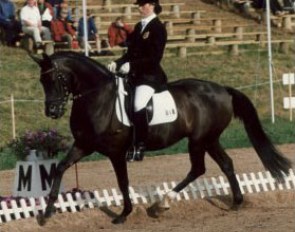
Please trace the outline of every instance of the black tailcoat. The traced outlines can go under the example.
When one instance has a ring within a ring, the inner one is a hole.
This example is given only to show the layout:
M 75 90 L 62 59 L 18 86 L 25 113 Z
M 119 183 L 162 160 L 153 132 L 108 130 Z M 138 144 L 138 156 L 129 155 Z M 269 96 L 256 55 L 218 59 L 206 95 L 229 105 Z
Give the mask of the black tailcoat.
M 142 84 L 146 84 L 151 86 L 157 89 L 162 86 L 166 84 L 167 78 L 160 64 L 164 52 L 167 39 L 167 32 L 165 27 L 159 19 L 158 16 L 151 21 L 147 25 L 141 33 L 141 22 L 137 23 L 135 26 L 133 33 L 131 33 L 128 39 L 129 46 L 126 54 L 116 61 L 119 67 L 126 62 L 130 62 L 130 75 L 129 79 L 133 86 L 137 86 Z

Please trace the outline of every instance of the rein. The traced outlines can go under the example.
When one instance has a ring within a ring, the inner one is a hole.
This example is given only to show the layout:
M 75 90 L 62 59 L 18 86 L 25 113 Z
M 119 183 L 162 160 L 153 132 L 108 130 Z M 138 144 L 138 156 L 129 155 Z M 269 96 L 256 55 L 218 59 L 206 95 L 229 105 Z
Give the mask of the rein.
M 59 95 L 62 97 L 56 97 L 58 98 L 46 100 L 46 103 L 51 104 L 51 103 L 56 104 L 58 108 L 63 109 L 64 109 L 66 104 L 69 99 L 70 94 L 72 94 L 72 97 L 70 98 L 73 102 L 87 96 L 92 93 L 99 90 L 99 88 L 93 88 L 83 91 L 79 93 L 73 94 L 71 84 L 70 82 L 71 74 L 68 74 L 62 71 L 58 63 L 54 62 L 52 62 L 52 67 L 49 69 L 43 72 L 41 72 L 41 78 L 43 74 L 44 75 L 49 75 L 47 74 L 53 75 L 50 77 L 54 79 L 55 83 L 59 86 Z M 118 133 L 123 130 L 123 126 L 121 124 L 120 128 L 112 128 L 114 117 L 115 112 L 116 96 L 117 98 L 119 94 L 118 92 L 119 90 L 116 81 L 119 78 L 115 77 L 115 85 L 117 85 L 116 92 L 109 103 L 110 107 L 107 117 L 109 119 L 106 125 L 107 128 L 111 128 L 112 133 Z M 122 115 L 122 108 L 123 106 L 120 101 L 120 112 Z
M 61 105 L 63 106 L 67 103 L 70 93 L 69 87 L 67 83 L 67 80 L 66 75 L 59 71 L 58 65 L 55 62 L 54 64 L 55 67 L 54 67 L 45 71 L 46 72 L 42 72 L 41 75 L 48 74 L 53 72 L 57 72 L 56 77 L 62 87 L 63 90 L 65 94 L 64 95 L 64 96 L 51 100 L 47 101 L 48 102 L 55 102 L 62 101 Z M 72 95 L 72 99 L 71 97 L 70 100 L 74 101 L 79 99 L 97 90 L 97 88 L 93 88 L 93 89 L 88 90 L 83 93 L 79 93 L 75 95 Z

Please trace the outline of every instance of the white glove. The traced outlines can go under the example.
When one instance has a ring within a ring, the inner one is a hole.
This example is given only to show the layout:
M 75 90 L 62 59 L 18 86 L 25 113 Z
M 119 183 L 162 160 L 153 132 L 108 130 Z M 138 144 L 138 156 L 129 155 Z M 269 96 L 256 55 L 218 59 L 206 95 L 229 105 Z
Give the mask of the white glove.
M 116 62 L 112 61 L 109 65 L 108 63 L 108 66 L 107 66 L 110 72 L 115 73 L 116 73 L 117 66 Z
M 130 64 L 131 63 L 127 62 L 125 63 L 120 67 L 119 72 L 121 74 L 128 74 L 130 70 Z

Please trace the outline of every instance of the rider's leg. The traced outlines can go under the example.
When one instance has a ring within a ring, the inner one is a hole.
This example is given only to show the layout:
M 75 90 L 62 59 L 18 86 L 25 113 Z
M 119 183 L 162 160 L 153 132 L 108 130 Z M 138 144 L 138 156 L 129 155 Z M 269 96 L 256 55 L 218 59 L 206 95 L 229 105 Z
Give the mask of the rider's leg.
M 146 106 L 149 101 L 154 93 L 155 91 L 153 88 L 147 85 L 141 85 L 137 87 L 136 87 L 135 91 L 134 102 L 134 114 L 133 118 L 134 128 L 134 154 L 133 156 L 135 160 L 142 160 L 144 155 L 143 153 L 145 149 L 145 141 L 147 136 L 148 130 L 148 121 L 146 111 Z

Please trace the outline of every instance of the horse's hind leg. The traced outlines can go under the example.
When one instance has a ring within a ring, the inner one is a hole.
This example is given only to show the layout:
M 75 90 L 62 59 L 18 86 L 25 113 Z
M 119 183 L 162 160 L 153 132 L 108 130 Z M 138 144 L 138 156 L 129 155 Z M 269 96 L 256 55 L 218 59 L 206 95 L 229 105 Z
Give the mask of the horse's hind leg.
M 231 159 L 226 153 L 222 147 L 219 143 L 219 141 L 216 142 L 209 145 L 207 150 L 209 154 L 217 163 L 228 179 L 230 184 L 233 195 L 233 209 L 237 209 L 239 205 L 243 202 L 243 198 L 234 170 L 233 163 Z
M 205 150 L 202 146 L 201 144 L 195 143 L 194 142 L 190 140 L 189 143 L 189 152 L 191 164 L 191 168 L 185 179 L 182 180 L 177 186 L 173 188 L 171 192 L 168 193 L 161 205 L 162 208 L 169 208 L 169 201 L 174 199 L 178 193 L 182 190 L 190 183 L 200 176 L 205 173 L 205 163 L 204 159 L 205 155 Z
M 190 141 L 189 148 L 189 152 L 191 165 L 191 169 L 184 180 L 180 182 L 177 186 L 173 188 L 173 192 L 174 191 L 178 193 L 179 192 L 183 189 L 190 183 L 200 176 L 205 173 L 205 164 L 204 160 L 205 154 L 205 150 L 197 145 L 193 144 Z

